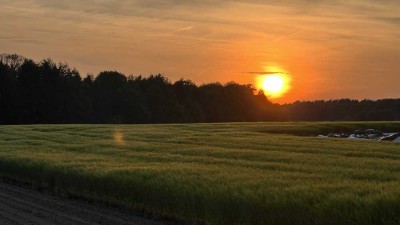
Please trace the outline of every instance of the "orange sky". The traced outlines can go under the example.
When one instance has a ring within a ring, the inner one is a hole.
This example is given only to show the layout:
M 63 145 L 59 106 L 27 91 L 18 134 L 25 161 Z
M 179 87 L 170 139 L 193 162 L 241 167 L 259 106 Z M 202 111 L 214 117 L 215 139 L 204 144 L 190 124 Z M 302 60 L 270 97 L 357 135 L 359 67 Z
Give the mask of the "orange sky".
M 292 78 L 291 90 L 285 95 L 272 101 L 281 103 L 303 100 L 342 98 L 400 98 L 400 2 L 395 0 L 343 0 L 290 0 L 286 1 L 258 0 L 228 0 L 224 1 L 208 0 L 149 0 L 145 1 L 125 0 L 70 0 L 66 1 L 42 0 L 0 0 L 0 51 L 4 53 L 16 53 L 38 60 L 49 57 L 57 61 L 67 62 L 78 69 L 84 75 L 89 72 L 95 74 L 102 70 L 117 70 L 127 74 L 140 74 L 163 73 L 173 81 L 180 78 L 190 79 L 199 84 L 217 81 L 222 82 L 235 81 L 241 83 L 254 83 L 257 75 L 245 72 L 262 71 L 269 72 L 267 68 L 277 67 L 288 72 Z

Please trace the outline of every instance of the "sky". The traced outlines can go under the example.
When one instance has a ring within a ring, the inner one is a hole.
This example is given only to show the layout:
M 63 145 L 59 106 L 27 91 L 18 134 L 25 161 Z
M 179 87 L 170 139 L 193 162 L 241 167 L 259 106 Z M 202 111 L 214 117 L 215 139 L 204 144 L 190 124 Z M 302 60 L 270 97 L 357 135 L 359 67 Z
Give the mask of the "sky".
M 305 100 L 348 98 L 361 99 L 400 98 L 400 1 L 396 0 L 229 0 L 84 0 L 0 0 L 0 53 L 15 53 L 37 60 L 51 58 L 58 62 L 66 62 L 80 71 L 83 77 L 88 73 L 96 74 L 104 70 L 116 70 L 129 75 L 145 75 L 162 73 L 172 81 L 183 78 L 192 80 L 198 85 L 211 82 L 225 83 L 231 81 L 258 86 L 258 74 L 253 72 L 285 72 L 290 78 L 290 91 L 278 98 L 272 99 L 273 102 L 282 103 Z

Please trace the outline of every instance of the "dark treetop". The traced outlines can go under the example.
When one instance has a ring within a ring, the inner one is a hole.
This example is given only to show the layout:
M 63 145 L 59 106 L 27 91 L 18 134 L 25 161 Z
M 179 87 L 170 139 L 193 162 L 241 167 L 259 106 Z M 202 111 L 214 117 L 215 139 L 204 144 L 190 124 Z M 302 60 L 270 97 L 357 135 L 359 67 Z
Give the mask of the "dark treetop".
M 360 101 L 347 99 L 326 101 L 300 102 L 283 105 L 272 104 L 261 90 L 257 92 L 252 85 L 242 85 L 232 82 L 223 85 L 219 83 L 212 83 L 198 86 L 191 81 L 182 79 L 172 83 L 162 75 L 151 75 L 147 77 L 137 76 L 127 76 L 115 71 L 103 71 L 95 77 L 90 75 L 82 79 L 78 71 L 65 64 L 57 64 L 49 59 L 38 62 L 16 55 L 10 55 L 2 54 L 0 58 L 0 124 L 72 123 L 173 123 L 206 122 L 296 121 L 391 120 L 400 120 L 400 99 L 387 99 L 375 101 L 367 100 Z

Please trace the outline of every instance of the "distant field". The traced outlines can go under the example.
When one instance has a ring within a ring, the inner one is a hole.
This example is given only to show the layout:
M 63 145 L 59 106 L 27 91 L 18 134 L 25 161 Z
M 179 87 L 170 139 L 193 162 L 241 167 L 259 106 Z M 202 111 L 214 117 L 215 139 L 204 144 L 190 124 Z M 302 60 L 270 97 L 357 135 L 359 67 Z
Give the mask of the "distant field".
M 400 224 L 400 144 L 344 139 L 321 139 L 312 136 L 332 132 L 349 131 L 363 127 L 379 129 L 386 131 L 400 131 L 400 123 L 390 122 L 373 123 L 249 123 L 170 125 L 60 125 L 0 126 L 0 176 L 36 185 L 55 191 L 126 206 L 164 216 L 192 221 L 204 221 L 210 224 L 303 225 Z

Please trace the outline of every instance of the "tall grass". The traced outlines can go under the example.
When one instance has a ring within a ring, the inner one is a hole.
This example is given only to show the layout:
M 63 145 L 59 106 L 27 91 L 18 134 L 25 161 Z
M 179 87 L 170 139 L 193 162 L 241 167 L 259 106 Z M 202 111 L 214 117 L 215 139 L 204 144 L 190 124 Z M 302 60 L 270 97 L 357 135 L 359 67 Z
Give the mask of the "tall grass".
M 308 135 L 362 127 L 380 128 L 387 131 L 400 130 L 400 123 L 237 123 L 230 124 L 156 125 L 63 125 L 9 126 L 0 127 L 0 176 L 34 184 L 38 186 L 75 195 L 144 210 L 157 214 L 184 219 L 188 221 L 203 221 L 210 224 L 277 224 L 305 224 L 337 225 L 346 224 L 400 224 L 400 145 L 395 143 L 334 139 L 323 139 L 293 135 Z

